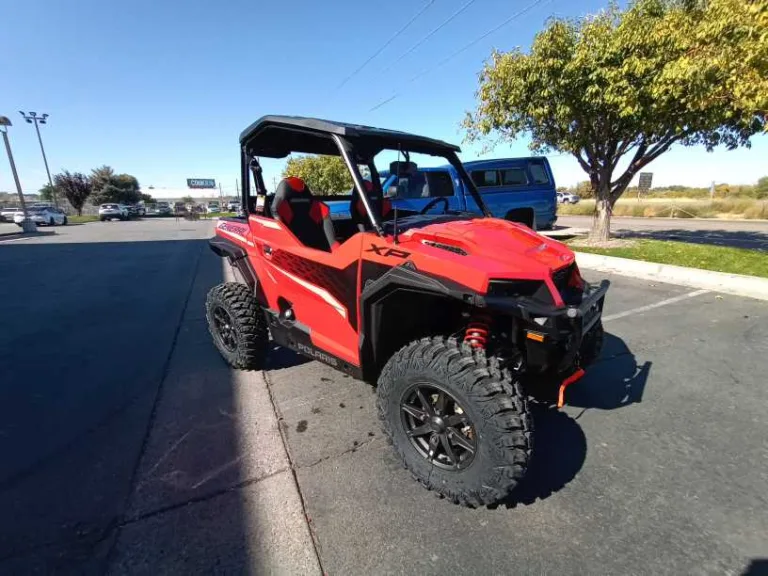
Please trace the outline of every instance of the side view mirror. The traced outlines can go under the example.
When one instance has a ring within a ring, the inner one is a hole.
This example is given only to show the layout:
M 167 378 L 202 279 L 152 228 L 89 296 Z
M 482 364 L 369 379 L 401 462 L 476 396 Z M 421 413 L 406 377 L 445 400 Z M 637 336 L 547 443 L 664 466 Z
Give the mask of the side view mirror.
M 398 186 L 394 185 L 390 185 L 387 189 L 385 193 L 385 196 L 390 199 L 394 199 L 397 198 L 399 191 Z

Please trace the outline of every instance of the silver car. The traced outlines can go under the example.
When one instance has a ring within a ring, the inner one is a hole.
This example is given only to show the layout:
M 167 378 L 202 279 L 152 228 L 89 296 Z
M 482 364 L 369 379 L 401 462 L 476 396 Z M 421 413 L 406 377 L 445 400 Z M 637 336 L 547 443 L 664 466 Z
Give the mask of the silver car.
M 29 219 L 37 225 L 66 225 L 68 222 L 66 214 L 61 209 L 50 206 L 33 206 L 26 209 Z M 24 213 L 20 210 L 14 213 L 13 220 L 20 227 L 24 219 Z
M 114 219 L 127 220 L 131 217 L 127 206 L 115 203 L 108 203 L 106 204 L 102 204 L 99 208 L 99 218 L 101 222 Z

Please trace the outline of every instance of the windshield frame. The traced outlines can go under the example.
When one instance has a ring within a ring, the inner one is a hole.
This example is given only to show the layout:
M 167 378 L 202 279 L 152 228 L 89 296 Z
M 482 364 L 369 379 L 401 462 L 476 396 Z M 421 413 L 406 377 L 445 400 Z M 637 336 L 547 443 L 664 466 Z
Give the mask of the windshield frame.
M 384 198 L 384 193 L 380 176 L 374 162 L 375 156 L 384 150 L 408 152 L 415 152 L 445 159 L 456 171 L 464 187 L 473 198 L 484 217 L 493 217 L 455 151 L 441 147 L 426 151 L 422 148 L 410 151 L 406 141 L 404 146 L 400 144 L 395 148 L 389 146 L 369 151 L 365 151 L 365 139 L 358 141 L 334 134 L 333 138 L 337 143 L 343 159 L 353 179 L 353 183 L 362 202 L 372 226 L 379 236 L 387 236 L 378 215 L 375 212 L 364 183 L 365 179 L 360 172 L 358 165 L 366 165 L 370 173 L 370 180 L 374 188 L 373 193 L 379 194 Z

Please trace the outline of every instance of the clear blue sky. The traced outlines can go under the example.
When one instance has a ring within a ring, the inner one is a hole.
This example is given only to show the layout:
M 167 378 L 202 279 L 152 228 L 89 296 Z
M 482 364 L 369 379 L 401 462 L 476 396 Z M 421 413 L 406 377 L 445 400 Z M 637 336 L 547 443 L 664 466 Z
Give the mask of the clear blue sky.
M 544 0 L 532 10 L 431 73 L 410 84 L 408 80 L 528 5 L 534 0 L 475 0 L 465 11 L 387 72 L 381 71 L 469 0 L 437 0 L 389 47 L 340 90 L 336 87 L 429 0 L 252 2 L 236 0 L 223 2 L 138 0 L 127 2 L 31 0 L 5 4 L 0 45 L 0 113 L 13 119 L 10 133 L 23 188 L 32 193 L 47 181 L 33 127 L 23 122 L 18 109 L 50 113 L 49 125 L 41 127 L 52 171 L 86 171 L 103 164 L 136 175 L 143 186 L 182 188 L 187 177 L 212 177 L 223 183 L 225 193 L 233 192 L 239 171 L 237 138 L 240 131 L 257 117 L 269 113 L 317 116 L 413 131 L 455 142 L 463 140 L 458 124 L 473 104 L 478 70 L 492 48 L 526 47 L 550 15 L 577 16 L 603 8 L 607 0 Z M 649 167 L 656 173 L 654 184 L 684 184 L 706 186 L 712 180 L 747 184 L 768 173 L 768 138 L 760 136 L 751 150 L 706 152 L 702 149 L 675 149 Z M 551 158 L 558 184 L 571 184 L 586 177 L 574 160 L 567 157 Z M 527 154 L 525 140 L 495 148 L 492 157 Z M 0 160 L 0 191 L 14 190 L 9 168 L 4 155 Z M 479 149 L 465 146 L 464 160 L 478 158 Z M 369 109 L 396 92 L 401 95 L 375 111 Z M 279 162 L 267 166 L 267 182 L 279 169 Z

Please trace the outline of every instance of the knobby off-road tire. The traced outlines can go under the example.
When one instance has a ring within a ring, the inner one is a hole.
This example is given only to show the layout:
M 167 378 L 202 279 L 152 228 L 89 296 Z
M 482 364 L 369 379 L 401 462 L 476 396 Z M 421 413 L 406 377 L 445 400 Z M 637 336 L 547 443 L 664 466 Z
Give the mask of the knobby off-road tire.
M 216 347 L 229 365 L 240 369 L 259 369 L 263 367 L 267 352 L 269 339 L 267 323 L 262 311 L 247 285 L 230 282 L 218 285 L 209 291 L 206 302 L 206 315 L 209 329 Z
M 524 476 L 531 457 L 533 438 L 533 426 L 526 397 L 517 379 L 507 370 L 500 370 L 497 360 L 452 339 L 434 337 L 417 340 L 400 349 L 386 364 L 379 378 L 377 408 L 384 432 L 405 466 L 421 484 L 458 504 L 471 507 L 494 504 L 505 498 Z M 433 384 L 453 396 L 473 425 L 476 451 L 469 464 L 462 469 L 445 469 L 437 466 L 416 448 L 409 437 L 401 413 L 401 404 L 417 383 Z
M 604 339 L 604 332 L 601 320 L 598 320 L 582 341 L 579 352 L 581 366 L 586 367 L 594 363 L 598 358 L 602 350 Z

